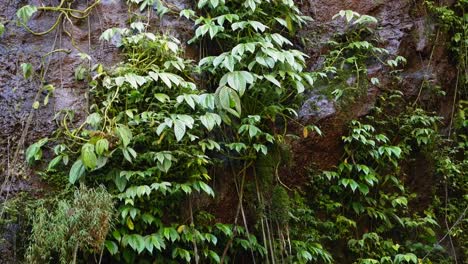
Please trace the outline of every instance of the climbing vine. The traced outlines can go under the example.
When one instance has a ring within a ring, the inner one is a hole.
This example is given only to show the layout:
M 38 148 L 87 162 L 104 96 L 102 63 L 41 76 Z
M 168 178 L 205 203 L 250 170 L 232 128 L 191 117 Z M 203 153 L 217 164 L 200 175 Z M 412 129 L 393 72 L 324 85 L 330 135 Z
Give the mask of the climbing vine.
M 377 61 L 395 74 L 406 61 L 402 56 L 390 56 L 375 37 L 374 29 L 379 22 L 373 17 L 348 10 L 340 11 L 334 18 L 342 21 L 347 30 L 329 42 L 330 52 L 325 56 L 322 69 L 313 73 L 307 70 L 307 55 L 296 49 L 290 39 L 301 26 L 313 21 L 302 14 L 292 0 L 246 1 L 199 0 L 195 9 L 177 10 L 165 2 L 154 0 L 129 0 L 131 17 L 128 27 L 106 29 L 99 40 L 118 46 L 123 61 L 111 68 L 97 63 L 92 68 L 80 67 L 75 72 L 76 80 L 89 81 L 91 102 L 84 120 L 78 120 L 70 110 L 56 115 L 58 127 L 52 135 L 29 146 L 24 156 L 28 163 L 39 167 L 42 178 L 57 187 L 84 186 L 48 208 L 39 205 L 34 211 L 31 242 L 25 257 L 32 262 L 77 263 L 94 255 L 120 262 L 154 261 L 164 263 L 234 263 L 246 260 L 256 263 L 427 263 L 449 259 L 439 245 L 435 232 L 439 229 L 437 202 L 417 211 L 411 208 L 416 198 L 406 183 L 405 162 L 420 152 L 438 151 L 437 173 L 453 179 L 453 189 L 462 192 L 466 189 L 466 180 L 460 176 L 467 163 L 456 157 L 465 153 L 466 144 L 460 142 L 456 150 L 439 152 L 442 140 L 439 133 L 440 118 L 417 107 L 405 108 L 392 100 L 402 100 L 398 92 L 381 98 L 384 106 L 376 106 L 368 119 L 351 121 L 348 135 L 343 137 L 344 154 L 334 169 L 312 173 L 309 188 L 316 192 L 307 194 L 284 183 L 279 169 L 291 162 L 289 142 L 297 138 L 287 126 L 293 122 L 300 126 L 304 137 L 321 136 L 321 130 L 314 124 L 304 126 L 295 120 L 303 94 L 318 84 L 333 88 L 329 92 L 336 101 L 352 101 L 380 82 L 376 77 L 369 78 L 367 67 L 370 60 Z M 46 35 L 63 22 L 87 18 L 100 1 L 95 1 L 82 10 L 72 9 L 73 1 L 62 1 L 55 7 L 24 6 L 17 13 L 20 23 L 34 35 Z M 188 44 L 200 46 L 199 64 L 184 57 L 181 43 L 175 38 L 154 32 L 149 22 L 155 6 L 158 16 L 177 13 L 195 24 L 194 35 Z M 213 179 L 223 171 L 221 180 L 233 185 L 237 198 L 234 202 L 235 217 L 227 222 L 219 221 L 211 210 L 200 205 L 199 201 L 209 201 L 217 195 Z M 38 33 L 26 25 L 38 10 L 58 13 L 57 21 L 49 28 Z M 466 141 L 465 109 L 460 107 L 454 123 L 455 142 Z M 35 77 L 32 65 L 25 62 L 22 67 L 25 78 Z M 45 85 L 41 91 L 48 91 L 42 104 L 46 105 L 54 89 L 52 85 Z M 458 225 L 460 220 L 446 210 L 446 218 Z M 450 235 L 464 237 L 460 224 Z M 79 53 L 85 64 L 91 61 L 89 54 Z M 462 20 L 457 20 L 456 29 L 466 31 Z M 461 43 L 461 37 L 455 33 L 453 43 Z M 36 110 L 40 104 L 38 100 L 32 107 Z M 460 212 L 452 202 L 453 212 Z M 453 13 L 435 8 L 440 13 Z M 56 227 L 61 232 L 49 232 Z

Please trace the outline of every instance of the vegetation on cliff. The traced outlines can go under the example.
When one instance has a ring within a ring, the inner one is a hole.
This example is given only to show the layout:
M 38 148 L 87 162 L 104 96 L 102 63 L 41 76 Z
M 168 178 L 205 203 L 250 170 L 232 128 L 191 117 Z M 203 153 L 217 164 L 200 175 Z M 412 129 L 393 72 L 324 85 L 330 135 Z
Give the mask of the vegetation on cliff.
M 438 22 L 439 30 L 452 37 L 448 43 L 458 73 L 454 88 L 446 95 L 434 86 L 429 100 L 453 95 L 450 120 L 444 120 L 420 97 L 430 82 L 423 83 L 413 99 L 405 97 L 399 87 L 400 75 L 407 60 L 382 49 L 375 30 L 379 23 L 376 18 L 349 10 L 340 11 L 333 19 L 345 29 L 334 36 L 318 70 L 308 71 L 307 56 L 294 45 L 294 37 L 300 26 L 314 22 L 303 14 L 292 0 L 199 0 L 194 9 L 181 10 L 158 0 L 129 0 L 129 27 L 104 29 L 100 39 L 118 47 L 122 61 L 112 67 L 91 63 L 91 57 L 77 48 L 83 62 L 75 71 L 76 80 L 89 84 L 91 97 L 85 118 L 79 121 L 71 110 L 56 114 L 58 127 L 53 134 L 30 145 L 24 157 L 53 191 L 40 199 L 34 200 L 18 196 L 2 205 L 2 223 L 16 221 L 24 214 L 21 226 L 31 232 L 23 237 L 25 245 L 21 251 L 28 263 L 358 263 L 461 263 L 468 258 L 466 227 L 467 195 L 467 147 L 466 94 L 467 0 L 459 0 L 449 7 L 426 1 L 427 9 Z M 300 123 L 296 111 L 308 93 L 319 93 L 335 101 L 342 113 L 364 98 L 371 87 L 380 87 L 379 99 L 367 115 L 349 122 L 347 134 L 342 137 L 342 156 L 333 168 L 310 167 L 306 181 L 293 186 L 285 183 L 282 175 L 301 153 L 294 153 L 290 146 L 299 139 L 324 136 L 317 123 Z M 83 10 L 73 9 L 73 1 L 63 1 L 56 7 L 26 5 L 17 11 L 18 20 L 31 34 L 46 35 L 64 23 L 87 18 L 100 1 L 95 1 Z M 194 32 L 189 44 L 200 47 L 200 59 L 196 62 L 184 56 L 181 43 L 173 37 L 156 32 L 150 25 L 153 10 L 160 16 L 176 11 L 182 19 L 193 21 Z M 38 78 L 44 85 L 33 109 L 46 105 L 55 88 L 35 65 L 25 62 L 21 66 L 25 78 Z M 27 22 L 39 11 L 59 13 L 55 24 L 41 32 L 30 30 Z M 377 76 L 370 76 L 369 64 L 384 68 L 388 74 L 385 87 Z M 228 185 L 230 190 L 222 192 L 218 185 Z M 235 195 L 231 200 L 224 198 L 230 193 Z M 0 23 L 0 36 L 5 28 Z

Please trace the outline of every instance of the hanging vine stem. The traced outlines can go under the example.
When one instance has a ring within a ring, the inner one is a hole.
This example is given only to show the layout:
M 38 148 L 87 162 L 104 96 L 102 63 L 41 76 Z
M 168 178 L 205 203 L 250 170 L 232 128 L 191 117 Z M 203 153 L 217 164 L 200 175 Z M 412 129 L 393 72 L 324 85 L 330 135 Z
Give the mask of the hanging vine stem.
M 20 157 L 21 152 L 23 149 L 24 143 L 28 134 L 29 128 L 32 122 L 35 110 L 33 108 L 29 113 L 20 138 L 17 145 L 10 164 L 17 164 Z M 50 52 L 43 56 L 42 56 L 41 60 L 43 67 L 40 73 L 39 77 L 42 85 L 44 80 L 44 76 L 45 76 L 49 68 L 50 63 L 48 60 L 47 63 L 45 59 L 56 52 L 60 52 L 55 49 L 57 42 L 58 36 L 58 32 L 57 32 Z M 4 191 L 13 174 L 11 171 L 12 168 L 8 168 L 7 175 L 3 181 L 0 187 L 0 194 Z M 34 102 L 38 100 L 41 93 L 41 89 L 39 89 L 35 95 Z M 0 219 L 3 219 L 4 212 L 6 207 L 2 207 L 2 209 L 0 212 Z M 8 200 L 9 195 L 11 190 L 7 189 L 4 201 Z
M 239 200 L 234 221 L 233 232 L 232 238 L 229 240 L 224 249 L 222 255 L 220 259 L 220 264 L 224 263 L 227 253 L 232 244 L 234 238 L 237 232 L 237 224 L 240 212 L 243 210 L 242 204 L 243 200 L 243 194 L 245 179 L 246 174 L 246 170 L 252 165 L 254 161 L 252 160 L 241 169 L 237 175 L 242 175 L 242 177 L 240 187 L 236 184 L 236 188 L 239 196 Z M 233 171 L 235 170 L 231 167 Z
M 189 203 L 189 204 L 190 222 L 193 227 L 194 225 L 193 209 L 192 204 L 192 195 L 189 195 L 188 199 Z M 200 257 L 199 256 L 197 244 L 195 239 L 192 243 L 194 248 L 195 263 L 198 264 L 199 262 Z
M 55 30 L 60 23 L 64 17 L 72 24 L 70 17 L 77 19 L 83 19 L 88 17 L 93 9 L 99 4 L 101 0 L 97 0 L 92 4 L 83 10 L 75 9 L 70 7 L 72 3 L 68 3 L 68 7 L 63 7 L 66 1 L 67 0 L 61 0 L 60 4 L 56 7 L 46 6 L 37 7 L 37 10 L 42 11 L 46 11 L 61 12 L 51 27 L 47 30 L 38 32 L 33 30 L 22 21 L 20 23 L 27 31 L 34 35 L 39 36 L 45 35 Z M 81 15 L 76 15 L 73 13 L 78 13 Z
M 431 67 L 433 56 L 435 50 L 436 44 L 438 41 L 439 36 L 440 32 L 440 30 L 438 30 L 436 34 L 436 38 L 434 42 L 435 43 L 432 48 L 431 53 L 430 55 L 428 64 L 426 66 L 426 70 L 429 70 L 430 66 Z M 419 91 L 417 97 L 413 103 L 413 106 L 415 106 L 419 100 L 423 90 L 425 81 L 427 81 L 426 77 L 425 77 L 420 86 Z

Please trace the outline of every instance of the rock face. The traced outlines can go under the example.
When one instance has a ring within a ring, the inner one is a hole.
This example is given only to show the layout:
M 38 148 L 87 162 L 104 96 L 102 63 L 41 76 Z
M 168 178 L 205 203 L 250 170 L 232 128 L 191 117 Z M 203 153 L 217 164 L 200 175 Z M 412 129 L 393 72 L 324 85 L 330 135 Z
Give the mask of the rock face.
M 126 9 L 123 4 L 105 0 L 93 13 L 88 19 L 61 24 L 57 29 L 43 36 L 36 36 L 17 25 L 16 11 L 26 4 L 37 5 L 58 5 L 54 2 L 32 1 L 0 0 L 0 18 L 5 25 L 5 33 L 0 39 L 0 173 L 0 178 L 6 178 L 6 161 L 16 164 L 21 159 L 21 150 L 31 142 L 36 139 L 50 135 L 55 126 L 54 116 L 56 112 L 69 109 L 78 112 L 77 119 L 86 107 L 86 97 L 87 89 L 86 84 L 75 80 L 75 69 L 81 65 L 85 66 L 87 62 L 82 60 L 78 54 L 82 52 L 90 54 L 94 61 L 101 61 L 106 64 L 111 64 L 118 56 L 116 49 L 100 43 L 98 39 L 103 29 L 114 26 L 124 26 L 126 17 Z M 58 16 L 57 12 L 37 12 L 28 24 L 33 31 L 41 32 L 51 27 L 55 22 Z M 9 191 L 21 189 L 27 184 L 20 188 L 16 181 L 23 181 L 24 177 L 17 175 L 10 175 L 11 180 L 7 186 L 3 186 Z M 47 105 L 42 105 L 47 93 L 40 88 L 47 84 L 52 84 L 56 90 L 53 96 Z M 30 63 L 33 68 L 33 77 L 27 80 L 23 76 L 21 63 Z M 32 106 L 35 101 L 41 102 L 41 106 L 35 111 Z M 75 8 L 80 9 L 86 8 L 85 4 L 77 4 Z M 4 196 L 5 188 L 1 189 L 0 196 Z M 69 37 L 67 32 L 73 35 L 73 39 Z
M 100 34 L 107 28 L 124 26 L 128 17 L 128 7 L 121 1 L 103 0 L 90 15 L 88 19 L 73 21 L 43 36 L 35 36 L 16 24 L 16 11 L 25 4 L 40 5 L 54 5 L 56 1 L 46 2 L 38 1 L 0 0 L 0 18 L 7 28 L 0 41 L 0 168 L 5 167 L 8 153 L 12 159 L 16 150 L 24 147 L 24 143 L 49 135 L 55 126 L 53 119 L 55 112 L 71 108 L 79 113 L 87 108 L 87 84 L 75 80 L 75 68 L 88 63 L 79 58 L 79 51 L 91 55 L 92 63 L 99 62 L 109 66 L 119 59 L 118 51 L 114 46 L 99 41 Z M 425 12 L 422 1 L 394 0 L 390 1 L 356 0 L 312 0 L 300 3 L 303 13 L 315 19 L 298 33 L 299 36 L 310 40 L 303 48 L 311 58 L 309 62 L 311 69 L 319 67 L 323 61 L 321 56 L 326 50 L 326 41 L 331 39 L 335 33 L 343 31 L 343 24 L 338 20 L 332 20 L 333 15 L 341 10 L 350 9 L 360 13 L 375 16 L 380 22 L 377 34 L 383 40 L 382 46 L 392 54 L 405 56 L 408 61 L 407 69 L 402 73 L 403 79 L 400 85 L 409 97 L 417 96 L 423 81 L 440 86 L 450 94 L 450 86 L 455 76 L 455 70 L 447 60 L 447 54 L 442 45 L 434 45 L 434 42 L 443 43 L 444 35 L 438 33 Z M 335 123 L 337 117 L 342 115 L 334 102 L 313 92 L 299 111 L 302 120 L 329 122 Z M 192 35 L 192 25 L 169 15 L 160 20 L 155 18 L 154 24 L 160 31 L 174 35 L 184 42 Z M 39 12 L 34 15 L 29 24 L 32 30 L 43 31 L 53 24 L 58 14 L 51 12 Z M 368 94 L 351 113 L 347 110 L 348 119 L 363 115 L 371 108 L 379 91 L 374 86 Z M 32 109 L 33 102 L 44 100 L 45 92 L 38 92 L 43 84 L 52 84 L 57 88 L 51 103 L 36 110 Z M 32 63 L 36 77 L 29 80 L 24 79 L 20 65 L 27 62 Z M 385 82 L 386 73 L 378 64 L 369 66 L 369 73 Z M 180 10 L 191 6 L 187 0 L 173 0 L 172 5 Z M 73 8 L 82 9 L 87 7 L 82 0 Z M 186 53 L 196 59 L 197 53 L 193 48 Z M 72 33 L 73 39 L 68 36 L 67 32 Z M 55 50 L 49 56 L 43 56 Z M 0 175 L 6 170 L 0 169 Z M 438 108 L 443 108 L 443 101 Z M 423 101 L 426 95 L 422 93 Z M 45 76 L 42 80 L 39 75 Z
M 311 58 L 310 63 L 311 70 L 317 68 L 322 62 L 321 56 L 326 52 L 326 42 L 332 38 L 337 32 L 343 32 L 343 24 L 338 21 L 332 21 L 332 17 L 340 11 L 350 9 L 362 14 L 374 16 L 380 21 L 376 33 L 382 41 L 381 47 L 387 49 L 390 54 L 404 56 L 408 62 L 401 75 L 402 79 L 396 86 L 388 80 L 389 73 L 384 68 L 377 64 L 368 66 L 369 77 L 378 77 L 381 83 L 380 87 L 370 87 L 367 95 L 345 109 L 340 109 L 331 100 L 312 94 L 305 102 L 298 113 L 304 122 L 318 123 L 325 135 L 321 138 L 314 137 L 302 140 L 294 144 L 296 167 L 285 172 L 287 178 L 294 184 L 306 180 L 306 169 L 311 166 L 325 169 L 335 165 L 341 155 L 341 136 L 345 133 L 346 125 L 350 120 L 367 114 L 374 104 L 381 89 L 389 90 L 398 88 L 404 92 L 405 99 L 412 100 L 418 100 L 423 103 L 430 97 L 426 84 L 436 87 L 440 86 L 447 94 L 446 101 L 442 101 L 431 107 L 447 118 L 449 114 L 449 101 L 453 96 L 454 84 L 456 76 L 456 69 L 449 61 L 445 43 L 446 37 L 438 31 L 425 10 L 423 1 L 392 0 L 388 1 L 360 0 L 312 0 L 302 3 L 301 11 L 315 19 L 299 33 L 300 37 L 307 38 L 311 40 L 303 48 Z
M 87 87 L 85 82 L 76 81 L 75 72 L 77 68 L 100 62 L 108 67 L 118 62 L 119 56 L 118 49 L 111 44 L 101 42 L 99 38 L 103 31 L 112 27 L 126 27 L 129 16 L 128 7 L 124 1 L 110 0 L 104 0 L 93 10 L 88 18 L 63 22 L 54 30 L 42 36 L 35 36 L 17 24 L 16 10 L 27 4 L 38 6 L 56 6 L 58 1 L 48 1 L 32 0 L 28 1 L 12 0 L 0 0 L 0 22 L 4 23 L 6 30 L 0 40 L 0 179 L 6 178 L 8 163 L 16 163 L 21 157 L 21 150 L 30 143 L 39 138 L 49 136 L 56 126 L 54 119 L 56 113 L 63 110 L 72 110 L 76 113 L 75 120 L 81 120 L 87 105 Z M 172 35 L 186 42 L 191 34 L 192 25 L 176 16 L 167 15 L 161 19 L 155 19 L 150 23 L 164 33 Z M 47 30 L 54 24 L 59 14 L 52 11 L 48 12 L 38 11 L 31 19 L 28 25 L 33 31 L 40 32 Z M 53 96 L 47 105 L 43 105 L 43 101 L 47 93 L 40 88 L 47 84 L 51 84 L 56 88 Z M 21 63 L 32 63 L 34 77 L 28 80 L 24 79 L 21 67 Z M 185 0 L 178 0 L 171 4 L 176 8 L 183 9 L 189 7 L 189 2 Z M 75 1 L 73 8 L 83 10 L 87 8 L 86 1 Z M 10 182 L 8 189 L 15 190 L 23 189 L 17 183 Z M 81 58 L 79 53 L 87 53 L 91 58 L 91 62 Z M 40 106 L 36 111 L 32 106 L 36 100 L 40 102 Z M 197 54 L 188 49 L 188 54 L 193 57 Z M 15 181 L 22 181 L 20 177 L 10 177 Z M 0 191 L 0 197 L 5 196 L 3 187 Z
M 0 0 L 0 23 L 5 24 L 5 32 L 0 38 L 0 202 L 18 191 L 27 190 L 32 191 L 44 188 L 36 178 L 21 165 L 23 160 L 23 150 L 31 143 L 40 138 L 50 136 L 56 125 L 54 117 L 57 112 L 64 110 L 74 110 L 76 120 L 82 120 L 88 104 L 88 88 L 85 82 L 76 81 L 75 70 L 79 67 L 99 62 L 109 67 L 119 61 L 119 51 L 113 45 L 101 42 L 99 38 L 103 31 L 109 28 L 127 26 L 129 11 L 126 1 L 114 0 L 101 0 L 99 5 L 93 10 L 88 18 L 63 22 L 54 30 L 42 36 L 35 36 L 17 24 L 16 11 L 25 5 L 46 6 L 57 6 L 60 1 L 52 0 Z M 162 20 L 156 19 L 150 23 L 160 31 L 174 36 L 186 42 L 190 36 L 192 25 L 185 20 L 179 20 L 178 16 L 167 15 Z M 47 30 L 54 24 L 58 16 L 58 12 L 39 12 L 33 15 L 28 24 L 32 31 L 41 32 Z M 0 263 L 16 263 L 8 250 L 14 247 L 15 233 L 13 225 L 9 233 L 0 236 L 8 240 L 6 245 L 0 241 Z M 47 93 L 40 88 L 47 84 L 52 84 L 56 89 L 47 106 L 42 104 Z M 23 77 L 21 63 L 32 63 L 34 77 L 27 80 Z M 190 2 L 185 0 L 167 1 L 180 9 L 188 8 Z M 93 1 L 74 1 L 73 8 L 83 10 Z M 91 58 L 91 62 L 81 59 L 79 53 L 87 53 Z M 40 107 L 36 110 L 32 107 L 35 101 L 40 101 Z M 189 50 L 188 55 L 195 56 L 193 51 Z
M 75 68 L 88 62 L 80 60 L 79 51 L 90 55 L 93 63 L 99 62 L 109 66 L 118 61 L 118 50 L 111 45 L 100 42 L 99 37 L 106 28 L 124 26 L 128 18 L 128 7 L 123 0 L 102 0 L 88 19 L 66 23 L 44 36 L 35 36 L 16 24 L 16 11 L 25 4 L 40 5 L 56 5 L 59 1 L 23 0 L 0 0 L 0 20 L 6 27 L 5 33 L 0 39 L 0 179 L 7 184 L 1 184 L 0 198 L 19 190 L 40 188 L 37 182 L 25 176 L 30 174 L 15 170 L 6 170 L 22 160 L 21 150 L 35 139 L 50 135 L 55 126 L 54 116 L 57 111 L 71 109 L 79 113 L 76 117 L 80 119 L 87 106 L 87 84 L 75 80 Z M 380 22 L 377 33 L 383 41 L 382 46 L 392 54 L 398 54 L 407 58 L 408 63 L 399 86 L 408 98 L 416 98 L 425 83 L 439 85 L 447 94 L 447 101 L 451 100 L 456 70 L 450 63 L 444 46 L 445 36 L 437 31 L 428 17 L 421 0 L 412 1 L 404 0 L 308 0 L 300 2 L 303 13 L 315 19 L 297 34 L 310 40 L 303 48 L 310 57 L 310 69 L 318 68 L 322 61 L 321 55 L 326 51 L 325 43 L 344 27 L 330 18 L 341 10 L 350 9 L 360 13 L 375 16 Z M 301 184 L 306 176 L 306 168 L 313 164 L 322 169 L 332 167 L 341 155 L 341 137 L 349 120 L 366 114 L 375 102 L 380 90 L 373 86 L 364 98 L 343 111 L 331 101 L 315 93 L 311 94 L 299 112 L 304 122 L 317 122 L 324 133 L 324 138 L 311 137 L 295 144 L 293 149 L 296 154 L 296 167 L 286 172 L 288 184 Z M 192 26 L 175 17 L 167 16 L 160 20 L 156 18 L 152 24 L 160 31 L 174 35 L 185 42 L 193 32 Z M 45 30 L 53 24 L 58 14 L 51 12 L 37 12 L 28 25 L 35 31 Z M 35 101 L 42 102 L 46 94 L 39 91 L 43 84 L 53 84 L 56 88 L 54 96 L 47 106 L 35 110 L 31 107 Z M 20 65 L 27 62 L 32 63 L 36 76 L 28 81 L 23 78 Z M 369 72 L 374 76 L 378 76 L 384 86 L 387 73 L 377 65 L 369 65 Z M 449 115 L 448 102 L 441 101 L 434 108 L 444 115 Z M 180 9 L 189 8 L 193 1 L 173 0 L 171 4 Z M 86 1 L 76 1 L 74 8 L 86 9 Z M 196 59 L 198 51 L 189 49 L 187 55 Z M 419 99 L 423 101 L 430 95 L 423 91 Z M 72 32 L 73 40 L 66 33 Z M 393 87 L 380 87 L 388 90 Z

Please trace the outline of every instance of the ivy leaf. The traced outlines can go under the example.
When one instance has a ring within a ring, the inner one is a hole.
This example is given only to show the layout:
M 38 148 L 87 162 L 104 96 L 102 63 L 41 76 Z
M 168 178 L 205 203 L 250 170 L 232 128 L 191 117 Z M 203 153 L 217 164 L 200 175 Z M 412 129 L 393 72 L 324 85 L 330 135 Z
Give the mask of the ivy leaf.
M 116 185 L 119 191 L 122 192 L 124 191 L 127 184 L 127 178 L 121 175 L 117 174 L 116 175 L 114 179 L 114 182 Z
M 209 255 L 215 262 L 216 263 L 220 263 L 220 259 L 219 255 L 215 252 L 211 250 L 209 250 Z
M 267 28 L 269 27 L 257 21 L 249 21 L 250 26 L 256 31 L 258 32 L 261 31 L 259 32 L 264 32 L 266 28 Z
M 167 87 L 172 88 L 172 84 L 175 84 L 176 86 L 180 85 L 183 81 L 181 77 L 175 74 L 162 72 L 157 73 L 155 72 L 149 72 L 150 77 L 155 81 L 157 81 L 160 79 L 165 83 Z
M 81 159 L 86 168 L 90 169 L 94 169 L 97 165 L 97 157 L 94 151 L 95 148 L 93 144 L 87 143 L 83 145 L 81 151 Z
M 105 246 L 111 255 L 114 255 L 118 253 L 118 247 L 116 243 L 112 241 L 106 240 L 104 244 L 105 244 Z
M 116 133 L 117 135 L 120 139 L 124 147 L 127 147 L 130 142 L 131 141 L 133 136 L 131 131 L 127 126 L 119 124 L 116 128 Z
M 305 88 L 302 82 L 300 81 L 295 81 L 297 92 L 299 94 L 303 93 L 305 90 Z
M 200 115 L 200 120 L 203 125 L 210 131 L 214 128 L 215 125 L 220 125 L 221 123 L 221 118 L 218 114 L 212 113 L 206 113 L 205 115 L 201 116 Z
M 48 165 L 47 170 L 48 171 L 54 170 L 52 169 L 61 161 L 63 156 L 59 155 L 61 156 L 58 156 L 51 160 Z
M 180 12 L 179 16 L 182 17 L 186 17 L 187 19 L 191 19 L 190 18 L 195 16 L 195 11 L 190 9 L 185 9 L 181 11 Z
M 230 55 L 229 55 L 225 57 L 223 62 L 223 66 L 231 72 L 234 71 L 235 64 L 235 60 L 234 56 Z
M 17 17 L 19 18 L 21 23 L 25 24 L 29 21 L 33 14 L 37 12 L 37 7 L 35 6 L 28 5 L 21 7 L 16 13 Z
M 298 252 L 298 256 L 300 256 L 300 258 L 305 260 L 308 261 L 312 261 L 313 259 L 312 255 L 307 251 L 305 250 L 300 250 L 302 251 Z
M 30 77 L 32 74 L 32 65 L 29 63 L 22 63 L 21 66 L 23 73 L 23 77 L 26 79 L 30 78 Z
M 69 181 L 72 185 L 73 184 L 85 174 L 85 167 L 81 159 L 77 159 L 79 160 L 76 160 L 74 164 L 73 164 L 69 173 Z
M 355 181 L 351 179 L 349 179 L 349 184 L 353 192 L 359 187 L 359 184 Z
M 176 138 L 177 141 L 180 141 L 183 137 L 184 136 L 186 131 L 186 127 L 184 122 L 178 119 L 177 118 L 174 122 L 174 131 Z
M 368 194 L 369 193 L 369 189 L 367 185 L 365 184 L 359 184 L 358 188 L 359 190 L 364 196 Z
M 131 23 L 130 27 L 135 30 L 136 30 L 141 33 L 142 32 L 145 30 L 145 24 L 139 21 L 137 22 L 135 22 Z
M 224 86 L 217 89 L 215 95 L 216 100 L 219 107 L 238 117 L 240 117 L 241 113 L 241 101 L 239 96 L 236 92 L 236 91 L 226 86 Z
M 215 195 L 213 190 L 210 186 L 205 183 L 200 181 L 201 182 L 198 182 L 199 187 L 207 194 L 213 197 L 215 196 L 213 195 Z
M 48 138 L 44 138 L 42 139 L 28 147 L 25 154 L 26 160 L 29 164 L 32 164 L 36 159 L 36 161 L 40 159 L 42 156 L 42 154 L 41 147 L 47 143 L 48 142 Z
M 128 74 L 126 74 L 125 77 L 126 82 L 128 82 L 132 87 L 136 89 L 146 83 L 146 79 L 144 77 L 136 75 L 137 74 L 130 73 Z
M 37 110 L 40 106 L 40 105 L 39 101 L 35 101 L 32 106 L 33 109 Z
M 110 41 L 118 32 L 119 31 L 115 28 L 111 28 L 106 30 L 101 34 L 101 35 L 99 39 L 101 40 Z
M 96 142 L 96 146 L 95 148 L 96 152 L 98 155 L 102 155 L 104 152 L 108 151 L 109 147 L 109 141 L 107 139 L 103 138 L 104 139 L 100 139 Z
M 218 223 L 214 225 L 216 226 L 216 228 L 224 233 L 227 237 L 231 237 L 233 234 L 232 230 L 231 229 L 228 225 L 219 223 Z
M 158 93 L 154 94 L 154 97 L 159 101 L 162 103 L 168 102 L 170 101 L 170 97 L 168 95 L 161 93 Z
M 353 11 L 349 10 L 346 10 L 345 13 L 346 19 L 349 23 L 352 19 L 353 17 L 354 16 Z
M 91 113 L 86 119 L 86 123 L 90 125 L 95 129 L 97 129 L 101 123 L 102 119 L 101 115 L 98 113 Z
M 252 84 L 254 80 L 254 79 L 253 75 L 249 72 L 245 71 L 235 71 L 226 74 L 221 78 L 220 82 L 220 86 L 222 86 L 226 85 L 226 83 L 232 88 L 238 92 L 241 97 L 244 94 L 246 87 L 247 84 Z
M 125 235 L 123 239 L 130 247 L 139 253 L 141 253 L 145 248 L 145 243 L 144 239 L 141 235 L 137 234 L 133 234 L 131 235 Z
M 4 34 L 5 30 L 5 26 L 1 23 L 0 24 L 0 37 Z
M 219 2 L 219 0 L 210 0 L 210 3 L 214 9 L 215 8 L 218 6 Z
M 165 244 L 163 238 L 160 236 L 156 234 L 152 234 L 154 235 L 151 235 L 149 240 L 153 245 L 154 247 L 160 251 L 165 248 Z
M 277 86 L 281 88 L 281 85 L 279 81 L 272 75 L 268 74 L 269 75 L 264 75 L 265 78 L 272 83 Z

